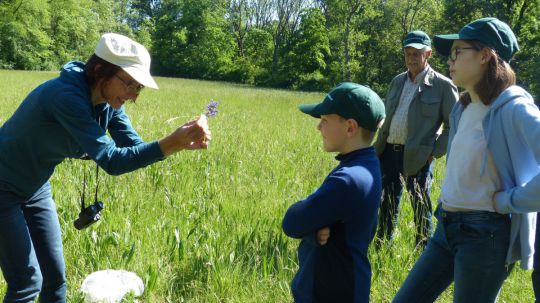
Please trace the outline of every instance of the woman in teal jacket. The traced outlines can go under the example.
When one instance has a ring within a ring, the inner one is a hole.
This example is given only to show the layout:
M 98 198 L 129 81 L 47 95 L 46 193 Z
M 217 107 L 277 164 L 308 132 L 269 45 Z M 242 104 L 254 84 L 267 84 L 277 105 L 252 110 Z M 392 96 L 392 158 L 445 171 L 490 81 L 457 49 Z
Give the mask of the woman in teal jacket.
M 144 47 L 131 39 L 117 34 L 104 34 L 97 45 L 94 54 L 86 64 L 76 61 L 66 64 L 62 69 L 59 77 L 48 81 L 35 88 L 25 99 L 13 115 L 0 129 L 0 266 L 8 287 L 3 302 L 33 302 L 38 293 L 40 302 L 66 302 L 65 262 L 63 258 L 60 228 L 55 206 L 48 181 L 56 166 L 66 158 L 79 158 L 86 156 L 92 159 L 109 174 L 118 175 L 149 165 L 183 149 L 197 149 L 206 148 L 211 136 L 204 116 L 196 120 L 188 122 L 161 140 L 145 143 L 133 128 L 123 106 L 126 101 L 135 100 L 144 87 L 158 88 L 150 73 L 150 56 Z
M 447 57 L 453 83 L 466 89 L 451 113 L 447 165 L 436 215 L 438 219 L 437 228 L 426 249 L 414 266 L 395 298 L 393 302 L 433 302 L 453 281 L 454 285 L 454 302 L 494 302 L 514 263 L 519 260 L 522 268 L 531 268 L 535 233 L 536 211 L 540 211 L 540 169 L 540 113 L 531 96 L 522 88 L 515 85 L 516 77 L 508 63 L 518 48 L 516 38 L 508 25 L 495 18 L 483 18 L 466 25 L 458 34 L 435 36 L 435 49 Z

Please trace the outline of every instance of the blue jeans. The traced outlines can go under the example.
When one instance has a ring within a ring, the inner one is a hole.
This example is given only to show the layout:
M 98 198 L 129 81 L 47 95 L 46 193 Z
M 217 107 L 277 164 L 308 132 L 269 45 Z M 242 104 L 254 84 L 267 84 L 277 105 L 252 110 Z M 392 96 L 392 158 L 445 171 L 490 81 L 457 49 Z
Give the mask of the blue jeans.
M 536 229 L 535 242 L 534 265 L 534 269 L 532 273 L 532 280 L 533 288 L 535 296 L 535 302 L 540 302 L 540 223 L 539 221 L 540 217 L 540 213 L 537 213 L 538 218 L 537 219 Z
M 430 190 L 433 178 L 432 163 L 428 163 L 423 167 L 414 175 L 405 177 L 403 170 L 403 147 L 396 149 L 391 144 L 387 144 L 380 158 L 382 177 L 383 197 L 379 214 L 379 225 L 377 233 L 377 239 L 391 239 L 397 222 L 400 203 L 403 191 L 404 183 L 411 198 L 411 205 L 413 209 L 415 226 L 416 226 L 415 239 L 417 245 L 420 243 L 424 244 L 431 235 L 433 227 L 432 220 L 432 205 L 430 197 Z
M 506 266 L 505 261 L 509 242 L 510 230 L 510 220 L 508 216 L 484 211 L 460 212 L 445 212 L 440 206 L 436 212 L 438 222 L 436 230 L 433 236 L 429 241 L 425 250 L 409 273 L 405 281 L 394 298 L 393 302 L 413 302 L 417 303 L 434 302 L 438 296 L 454 281 L 454 302 L 464 303 L 469 302 L 480 303 L 495 302 L 502 284 L 507 277 L 511 270 L 511 266 Z
M 7 284 L 7 290 L 3 302 L 34 302 L 35 297 L 39 294 L 39 302 L 48 303 L 66 302 L 66 289 L 65 266 L 63 257 L 61 232 L 55 204 L 52 198 L 50 183 L 46 183 L 31 198 L 26 199 L 6 190 L 0 182 L 0 266 Z

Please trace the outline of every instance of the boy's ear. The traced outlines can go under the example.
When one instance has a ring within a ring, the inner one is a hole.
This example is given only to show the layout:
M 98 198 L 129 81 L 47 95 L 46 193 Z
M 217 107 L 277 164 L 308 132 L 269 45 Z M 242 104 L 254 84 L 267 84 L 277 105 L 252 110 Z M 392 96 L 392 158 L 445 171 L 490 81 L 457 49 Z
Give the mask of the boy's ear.
M 356 120 L 354 119 L 347 119 L 347 130 L 348 134 L 353 135 L 355 135 L 359 130 L 359 126 Z

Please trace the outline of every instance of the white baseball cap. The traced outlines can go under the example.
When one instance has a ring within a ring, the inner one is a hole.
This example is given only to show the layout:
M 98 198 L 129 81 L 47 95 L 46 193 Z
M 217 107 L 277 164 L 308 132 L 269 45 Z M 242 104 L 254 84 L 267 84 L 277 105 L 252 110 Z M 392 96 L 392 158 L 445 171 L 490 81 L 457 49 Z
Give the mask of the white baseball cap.
M 158 89 L 158 86 L 150 74 L 150 68 L 151 58 L 146 48 L 142 45 L 125 36 L 114 33 L 104 33 L 101 37 L 95 49 L 94 54 L 108 62 L 120 67 L 134 79 L 142 85 L 151 88 Z

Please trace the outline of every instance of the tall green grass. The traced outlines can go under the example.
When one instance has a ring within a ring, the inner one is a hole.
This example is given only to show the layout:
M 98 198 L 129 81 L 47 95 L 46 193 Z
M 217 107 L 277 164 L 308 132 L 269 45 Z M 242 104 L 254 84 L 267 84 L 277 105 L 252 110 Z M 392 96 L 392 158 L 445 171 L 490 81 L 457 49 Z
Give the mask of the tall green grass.
M 296 249 L 299 241 L 285 237 L 281 230 L 281 219 L 288 206 L 311 193 L 337 163 L 333 155 L 323 152 L 320 137 L 316 128 L 317 120 L 300 113 L 297 104 L 318 102 L 325 94 L 254 88 L 235 84 L 164 78 L 158 78 L 159 90 L 144 90 L 136 104 L 128 104 L 127 109 L 134 126 L 145 140 L 155 140 L 169 133 L 184 122 L 201 114 L 211 99 L 220 100 L 219 114 L 209 121 L 214 138 L 207 151 L 184 151 L 152 166 L 116 178 L 100 173 L 100 198 L 106 203 L 101 222 L 84 231 L 77 231 L 72 225 L 78 214 L 83 176 L 86 172 L 88 180 L 87 199 L 92 199 L 95 186 L 95 165 L 90 161 L 68 160 L 58 167 L 51 181 L 62 227 L 68 280 L 68 302 L 83 302 L 79 289 L 84 278 L 93 271 L 105 269 L 123 269 L 135 272 L 143 279 L 146 287 L 142 302 L 292 302 L 289 285 L 297 267 Z M 369 249 L 373 271 L 371 302 L 390 302 L 420 253 L 414 249 L 414 229 L 409 201 L 405 199 L 395 240 L 392 245 L 383 245 L 380 251 Z M 0 71 L 0 124 L 4 123 L 31 89 L 46 80 L 55 77 L 57 73 Z M 533 296 L 529 272 L 515 269 L 503 288 L 498 302 L 533 302 Z M 443 161 L 438 160 L 435 170 L 436 179 L 432 193 L 433 201 L 437 199 L 443 172 Z M 452 292 L 450 288 L 438 302 L 452 302 Z M 5 283 L 0 277 L 0 297 L 5 293 Z

